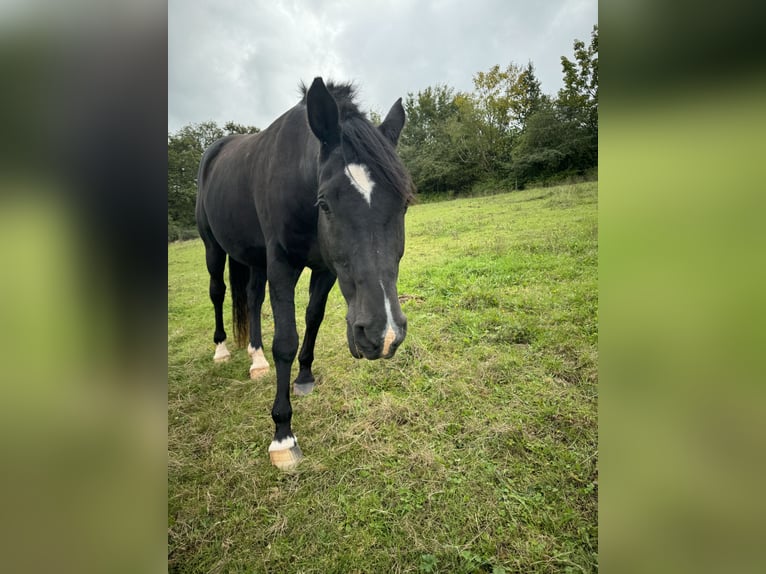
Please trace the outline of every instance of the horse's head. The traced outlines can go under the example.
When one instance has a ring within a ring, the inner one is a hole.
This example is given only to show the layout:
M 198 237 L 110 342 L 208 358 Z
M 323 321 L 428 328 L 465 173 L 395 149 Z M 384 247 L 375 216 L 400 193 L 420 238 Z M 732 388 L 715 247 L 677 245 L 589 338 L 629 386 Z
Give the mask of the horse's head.
M 400 307 L 396 285 L 400 260 L 404 251 L 404 218 L 407 206 L 412 197 L 412 182 L 394 150 L 406 118 L 400 99 L 394 104 L 382 124 L 376 128 L 355 109 L 341 114 L 336 100 L 320 78 L 316 78 L 306 96 L 308 122 L 321 146 L 319 161 L 317 204 L 319 208 L 318 232 L 322 256 L 336 273 L 342 293 L 348 305 L 347 332 L 349 350 L 354 357 L 372 359 L 392 357 L 406 335 L 407 321 Z

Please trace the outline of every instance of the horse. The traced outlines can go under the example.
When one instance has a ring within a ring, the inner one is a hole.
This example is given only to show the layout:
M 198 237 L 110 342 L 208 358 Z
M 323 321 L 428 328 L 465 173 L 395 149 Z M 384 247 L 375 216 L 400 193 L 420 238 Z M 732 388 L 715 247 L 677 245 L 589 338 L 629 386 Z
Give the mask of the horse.
M 317 76 L 308 89 L 301 83 L 302 99 L 260 133 L 229 135 L 213 143 L 203 154 L 199 167 L 196 212 L 197 226 L 205 247 L 206 266 L 210 276 L 209 291 L 215 314 L 214 362 L 226 361 L 230 356 L 222 311 L 225 294 L 224 267 L 228 256 L 235 339 L 239 346 L 246 344 L 252 360 L 250 376 L 253 380 L 267 373 L 270 367 L 264 354 L 261 330 L 261 310 L 268 283 L 274 322 L 272 356 L 276 371 L 276 395 L 271 413 L 276 430 L 268 450 L 271 463 L 283 471 L 294 467 L 304 458 L 291 427 L 290 375 L 298 347 L 294 299 L 296 283 L 304 268 L 311 269 L 309 302 L 305 314 L 306 330 L 298 358 L 299 372 L 293 383 L 293 395 L 306 395 L 314 389 L 312 369 L 316 337 L 325 312 L 327 297 L 336 281 L 347 304 L 346 337 L 349 351 L 355 359 L 392 358 L 407 334 L 407 320 L 400 307 L 397 289 L 398 271 L 405 244 L 404 216 L 414 197 L 414 183 L 395 150 L 406 116 L 400 97 L 378 127 L 374 126 L 358 108 L 355 89 L 351 84 L 327 82 Z

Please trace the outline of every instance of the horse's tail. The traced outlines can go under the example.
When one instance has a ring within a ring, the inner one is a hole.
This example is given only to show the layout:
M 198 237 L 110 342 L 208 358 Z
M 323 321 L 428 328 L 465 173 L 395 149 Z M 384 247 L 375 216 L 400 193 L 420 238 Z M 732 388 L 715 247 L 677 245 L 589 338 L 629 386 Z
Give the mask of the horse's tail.
M 248 344 L 249 330 L 249 318 L 247 294 L 247 287 L 250 276 L 250 267 L 240 263 L 229 256 L 229 280 L 232 299 L 233 319 L 233 325 L 235 340 L 240 347 L 244 347 Z

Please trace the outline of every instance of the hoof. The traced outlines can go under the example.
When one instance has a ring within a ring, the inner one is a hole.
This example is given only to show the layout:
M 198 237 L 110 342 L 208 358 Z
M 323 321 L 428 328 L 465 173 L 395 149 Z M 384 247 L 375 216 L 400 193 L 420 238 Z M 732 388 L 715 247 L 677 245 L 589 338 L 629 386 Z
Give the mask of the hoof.
M 314 381 L 309 383 L 305 383 L 301 384 L 295 383 L 293 389 L 293 394 L 297 396 L 304 396 L 310 394 L 314 389 L 315 385 Z
M 263 367 L 253 367 L 251 366 L 249 370 L 250 378 L 254 380 L 260 378 L 268 373 L 269 369 L 269 366 Z
M 298 465 L 303 458 L 302 452 L 297 443 L 287 449 L 270 451 L 269 454 L 271 463 L 282 471 L 292 470 Z
M 262 348 L 255 348 L 249 344 L 247 350 L 253 361 L 249 370 L 251 379 L 258 379 L 267 373 L 269 369 L 269 365 L 264 356 Z
M 219 363 L 228 361 L 230 358 L 230 353 L 227 347 L 225 342 L 220 342 L 222 343 L 217 344 L 216 349 L 214 356 L 214 362 Z

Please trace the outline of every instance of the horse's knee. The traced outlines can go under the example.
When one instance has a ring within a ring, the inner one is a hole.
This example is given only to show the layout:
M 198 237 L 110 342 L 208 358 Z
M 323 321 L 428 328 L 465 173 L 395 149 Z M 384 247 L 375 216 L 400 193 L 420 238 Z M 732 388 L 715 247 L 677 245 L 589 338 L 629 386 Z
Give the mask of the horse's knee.
M 296 330 L 288 333 L 282 333 L 276 336 L 275 336 L 272 350 L 275 361 L 279 361 L 291 363 L 293 362 L 297 353 L 298 345 L 298 335 Z

